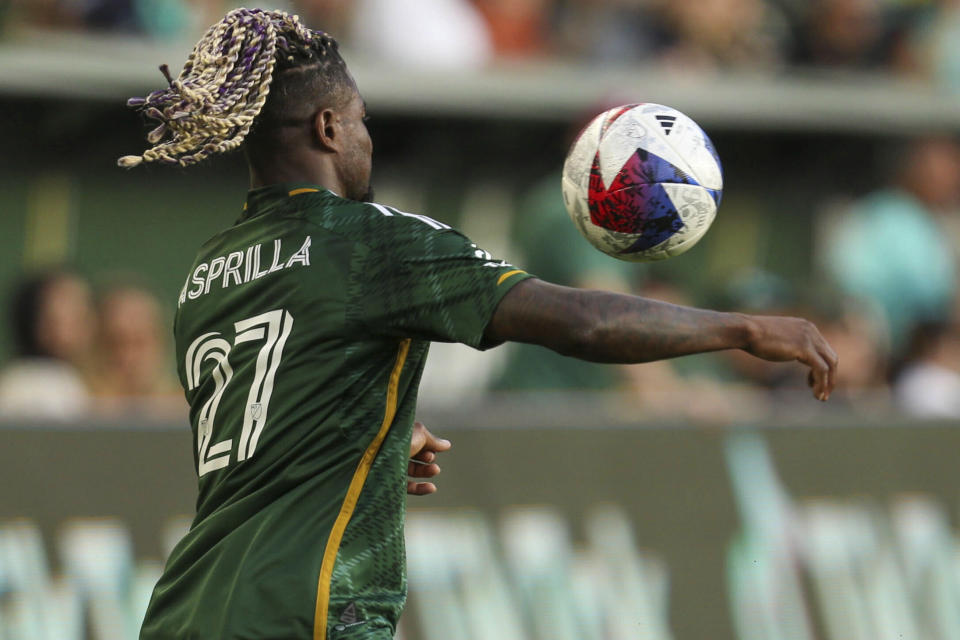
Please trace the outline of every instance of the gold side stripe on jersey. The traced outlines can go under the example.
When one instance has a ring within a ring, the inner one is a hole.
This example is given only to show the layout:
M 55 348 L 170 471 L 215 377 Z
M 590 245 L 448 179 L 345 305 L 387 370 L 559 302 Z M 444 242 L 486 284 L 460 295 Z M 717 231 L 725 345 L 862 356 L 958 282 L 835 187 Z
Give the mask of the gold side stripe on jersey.
M 525 271 L 518 269 L 512 270 L 505 273 L 500 276 L 497 282 L 497 287 L 501 284 L 506 280 L 514 275 L 526 273 Z
M 288 197 L 290 197 L 305 193 L 318 192 L 321 190 L 314 188 L 298 188 L 288 192 Z
M 378 432 L 365 451 L 354 474 L 338 515 L 333 526 L 325 548 L 318 584 L 315 613 L 313 640 L 326 640 L 327 622 L 331 583 L 334 566 L 345 530 L 353 513 L 373 462 L 393 422 L 397 407 L 399 380 L 411 342 L 409 338 L 401 341 L 395 363 L 389 378 L 384 418 Z

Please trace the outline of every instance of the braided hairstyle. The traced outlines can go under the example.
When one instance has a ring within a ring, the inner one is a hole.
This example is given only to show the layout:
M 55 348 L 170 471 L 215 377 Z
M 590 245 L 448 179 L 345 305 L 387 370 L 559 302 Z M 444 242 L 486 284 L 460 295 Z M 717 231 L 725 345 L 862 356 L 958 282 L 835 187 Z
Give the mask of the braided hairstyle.
M 211 26 L 194 48 L 177 79 L 171 78 L 167 64 L 159 67 L 170 85 L 143 98 L 131 98 L 126 105 L 139 110 L 146 117 L 160 123 L 145 138 L 152 146 L 142 154 L 120 157 L 119 167 L 130 168 L 148 162 L 187 166 L 200 162 L 210 155 L 234 150 L 244 142 L 254 125 L 265 130 L 291 124 L 291 111 L 303 111 L 305 98 L 334 94 L 338 87 L 354 86 L 334 39 L 325 33 L 305 28 L 297 16 L 278 11 L 239 8 L 230 12 L 219 22 Z

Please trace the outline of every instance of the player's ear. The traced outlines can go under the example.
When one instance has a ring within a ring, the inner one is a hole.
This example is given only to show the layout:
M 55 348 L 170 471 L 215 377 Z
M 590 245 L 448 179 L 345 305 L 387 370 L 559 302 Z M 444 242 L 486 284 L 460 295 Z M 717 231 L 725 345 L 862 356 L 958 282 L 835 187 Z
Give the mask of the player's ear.
M 340 121 L 340 117 L 338 113 L 330 108 L 319 110 L 314 116 L 313 121 L 312 131 L 315 142 L 325 151 L 336 152 L 341 151 Z

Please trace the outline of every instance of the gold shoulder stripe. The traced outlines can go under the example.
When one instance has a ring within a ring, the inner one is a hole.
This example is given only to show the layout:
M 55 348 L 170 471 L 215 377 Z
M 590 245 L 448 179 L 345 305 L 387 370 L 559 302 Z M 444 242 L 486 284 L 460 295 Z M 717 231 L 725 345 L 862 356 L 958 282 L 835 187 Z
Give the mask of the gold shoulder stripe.
M 313 636 L 314 640 L 326 640 L 327 622 L 332 574 L 343 535 L 355 508 L 373 462 L 385 438 L 391 427 L 396 413 L 398 390 L 400 377 L 410 345 L 410 339 L 405 339 L 400 344 L 395 362 L 389 378 L 384 418 L 378 432 L 366 449 L 355 471 L 340 510 L 328 538 L 323 557 L 317 590 Z
M 505 273 L 500 276 L 497 282 L 498 286 L 506 280 L 511 277 L 518 274 L 522 274 L 526 273 L 525 271 L 518 269 L 512 270 Z
M 314 188 L 298 188 L 288 192 L 288 197 L 290 197 L 305 193 L 318 192 L 321 190 Z

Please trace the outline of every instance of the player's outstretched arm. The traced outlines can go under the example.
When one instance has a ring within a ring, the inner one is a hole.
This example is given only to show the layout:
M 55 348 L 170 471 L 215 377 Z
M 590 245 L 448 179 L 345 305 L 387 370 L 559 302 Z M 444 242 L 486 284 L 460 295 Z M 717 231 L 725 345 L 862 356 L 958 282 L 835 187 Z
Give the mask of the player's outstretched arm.
M 728 349 L 741 349 L 755 356 L 772 361 L 799 361 L 810 367 L 812 392 L 819 400 L 827 400 L 834 386 L 837 363 L 837 355 L 812 323 L 804 319 L 774 316 L 760 316 L 712 311 L 680 306 L 640 297 L 558 286 L 534 278 L 518 284 L 503 297 L 486 330 L 485 339 L 491 343 L 514 341 L 541 345 L 562 354 L 589 361 L 609 363 L 640 363 L 698 353 Z

